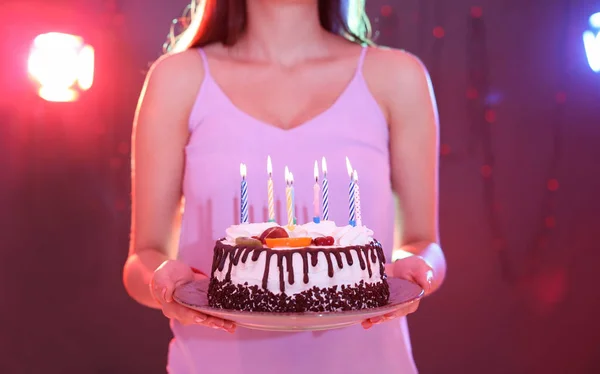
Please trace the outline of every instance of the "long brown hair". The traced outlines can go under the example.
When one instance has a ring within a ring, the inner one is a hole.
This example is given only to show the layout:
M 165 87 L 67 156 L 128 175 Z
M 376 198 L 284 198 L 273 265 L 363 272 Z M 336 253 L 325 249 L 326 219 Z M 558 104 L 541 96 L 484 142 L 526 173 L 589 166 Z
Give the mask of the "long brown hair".
M 245 31 L 247 21 L 246 0 L 192 0 L 181 18 L 174 20 L 167 42 L 164 47 L 165 52 L 175 52 L 191 48 L 202 47 L 214 43 L 220 43 L 230 46 L 236 43 Z M 340 35 L 358 44 L 372 44 L 370 37 L 370 24 L 366 14 L 364 0 L 354 0 L 356 4 L 353 9 L 349 9 L 350 0 L 318 0 L 319 16 L 321 26 L 329 32 Z M 355 24 L 351 25 L 349 16 L 350 12 L 354 13 Z M 176 32 L 176 27 L 183 28 L 183 32 Z

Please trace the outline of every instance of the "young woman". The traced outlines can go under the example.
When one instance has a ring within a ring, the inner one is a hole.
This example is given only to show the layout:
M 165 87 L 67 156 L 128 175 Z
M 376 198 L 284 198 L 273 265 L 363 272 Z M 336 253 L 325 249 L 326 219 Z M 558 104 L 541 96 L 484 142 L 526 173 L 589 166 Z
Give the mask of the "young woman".
M 370 46 L 364 36 L 365 22 L 350 28 L 345 14 L 364 14 L 364 3 L 339 0 L 206 0 L 197 7 L 193 20 L 175 50 L 154 63 L 142 93 L 135 121 L 133 141 L 133 216 L 130 254 L 124 270 L 124 285 L 133 299 L 149 307 L 160 309 L 170 320 L 174 337 L 169 350 L 168 369 L 169 373 L 415 373 L 405 315 L 414 309 L 365 321 L 358 326 L 322 332 L 277 333 L 235 328 L 234 324 L 178 306 L 171 298 L 175 286 L 210 273 L 214 241 L 223 236 L 226 228 L 237 221 L 235 205 L 239 194 L 239 163 L 247 164 L 251 220 L 264 222 L 263 210 L 266 203 L 266 158 L 272 156 L 277 200 L 284 196 L 284 165 L 294 173 L 299 220 L 306 220 L 312 203 L 313 161 L 327 159 L 330 194 L 330 219 L 342 224 L 348 220 L 346 155 L 360 174 L 363 222 L 372 229 L 387 251 L 387 274 L 417 282 L 430 294 L 443 282 L 446 264 L 438 242 L 437 211 L 438 138 L 437 114 L 428 74 L 420 61 L 406 52 Z M 391 263 L 394 226 L 394 192 L 401 202 L 402 249 L 415 255 Z M 182 200 L 185 212 L 180 217 Z

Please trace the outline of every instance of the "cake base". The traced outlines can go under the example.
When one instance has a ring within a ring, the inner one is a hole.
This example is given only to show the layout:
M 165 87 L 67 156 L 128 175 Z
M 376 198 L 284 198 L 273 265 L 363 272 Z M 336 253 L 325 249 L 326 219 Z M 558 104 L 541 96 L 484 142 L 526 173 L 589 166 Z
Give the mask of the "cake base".
M 390 294 L 388 283 L 385 279 L 377 283 L 367 283 L 361 282 L 351 287 L 347 286 L 334 286 L 326 289 L 315 287 L 290 296 L 283 293 L 275 294 L 258 286 L 251 286 L 235 284 L 225 280 L 221 281 L 214 278 L 210 280 L 208 292 L 208 305 L 215 308 L 243 311 L 286 313 L 284 312 L 325 312 L 359 310 L 384 306 L 388 303 Z

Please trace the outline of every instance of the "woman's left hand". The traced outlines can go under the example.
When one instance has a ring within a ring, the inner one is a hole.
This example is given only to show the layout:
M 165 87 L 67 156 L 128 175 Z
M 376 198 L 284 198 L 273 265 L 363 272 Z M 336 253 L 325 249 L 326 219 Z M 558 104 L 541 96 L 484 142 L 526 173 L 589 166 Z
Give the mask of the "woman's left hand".
M 427 295 L 432 291 L 433 275 L 433 268 L 420 256 L 413 255 L 396 261 L 392 264 L 386 265 L 386 272 L 389 277 L 401 278 L 415 283 L 422 287 Z M 362 322 L 363 328 L 368 329 L 374 325 L 389 321 L 396 318 L 405 316 L 416 311 L 418 308 L 420 300 L 417 300 L 406 307 L 384 315 L 368 319 Z

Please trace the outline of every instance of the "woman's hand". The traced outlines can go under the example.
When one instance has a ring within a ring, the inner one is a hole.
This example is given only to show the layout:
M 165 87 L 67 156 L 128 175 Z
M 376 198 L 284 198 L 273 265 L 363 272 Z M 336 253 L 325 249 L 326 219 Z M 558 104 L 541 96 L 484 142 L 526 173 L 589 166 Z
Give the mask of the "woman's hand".
M 193 310 L 179 304 L 173 300 L 173 294 L 177 286 L 181 285 L 194 280 L 208 278 L 204 275 L 195 273 L 188 265 L 176 260 L 167 260 L 157 268 L 153 275 L 150 285 L 152 295 L 161 306 L 164 315 L 171 319 L 175 319 L 185 325 L 200 325 L 233 333 L 236 327 L 233 322 L 210 316 Z
M 396 261 L 392 264 L 386 266 L 386 272 L 389 277 L 394 277 L 407 280 L 417 284 L 424 289 L 426 295 L 431 291 L 433 279 L 433 268 L 420 256 L 413 255 Z M 405 316 L 416 311 L 418 308 L 420 300 L 417 300 L 406 307 L 384 315 L 368 319 L 362 322 L 363 328 L 368 329 L 374 325 L 382 323 L 396 318 Z

